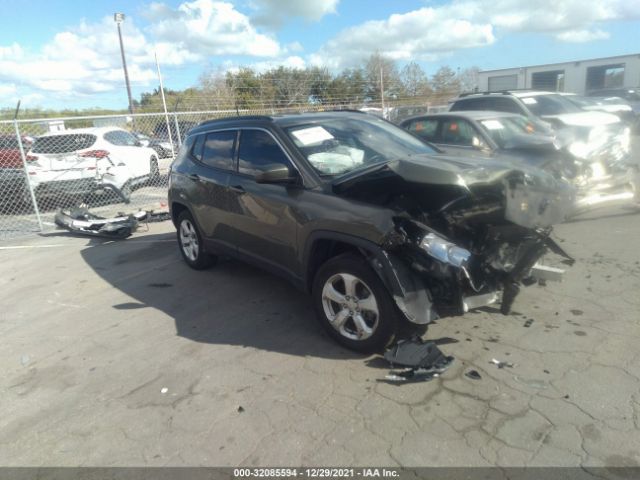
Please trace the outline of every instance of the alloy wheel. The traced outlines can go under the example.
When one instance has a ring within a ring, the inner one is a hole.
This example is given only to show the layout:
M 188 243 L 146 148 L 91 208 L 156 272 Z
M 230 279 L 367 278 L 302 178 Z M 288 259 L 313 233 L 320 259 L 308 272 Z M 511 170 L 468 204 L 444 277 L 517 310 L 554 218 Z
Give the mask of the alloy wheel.
M 190 220 L 184 219 L 180 225 L 180 237 L 181 247 L 185 255 L 190 261 L 195 262 L 197 259 L 199 252 L 199 246 L 198 237 L 194 226 Z
M 345 273 L 337 273 L 329 278 L 325 283 L 322 290 L 322 304 L 326 317 L 333 328 L 346 338 L 360 341 L 371 337 L 377 328 L 379 321 L 379 310 L 378 303 L 370 287 L 362 280 L 354 275 Z

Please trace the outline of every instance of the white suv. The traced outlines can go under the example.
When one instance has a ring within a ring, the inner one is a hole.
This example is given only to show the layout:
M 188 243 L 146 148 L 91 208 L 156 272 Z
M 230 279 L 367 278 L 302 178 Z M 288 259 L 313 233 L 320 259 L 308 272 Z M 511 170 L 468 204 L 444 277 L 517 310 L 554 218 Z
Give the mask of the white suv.
M 153 149 L 145 147 L 128 131 L 112 127 L 101 127 L 70 130 L 45 134 L 36 139 L 27 155 L 27 171 L 31 185 L 38 197 L 61 195 L 83 195 L 106 189 L 115 190 L 126 202 L 134 188 L 159 176 L 158 159 L 157 154 Z

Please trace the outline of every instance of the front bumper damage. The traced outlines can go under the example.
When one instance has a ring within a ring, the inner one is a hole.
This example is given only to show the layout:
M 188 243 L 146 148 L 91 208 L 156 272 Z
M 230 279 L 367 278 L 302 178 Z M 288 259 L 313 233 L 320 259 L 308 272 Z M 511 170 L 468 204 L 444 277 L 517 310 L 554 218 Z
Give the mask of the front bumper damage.
M 472 309 L 499 302 L 502 314 L 508 314 L 522 286 L 533 285 L 538 281 L 556 280 L 562 277 L 562 270 L 541 266 L 539 261 L 547 253 L 558 255 L 569 266 L 575 261 L 551 238 L 552 226 L 562 222 L 572 210 L 575 200 L 575 189 L 567 183 L 544 171 L 488 161 L 481 166 L 463 160 L 415 156 L 408 159 L 398 159 L 338 180 L 334 184 L 335 191 L 361 201 L 379 204 L 396 213 L 379 244 L 381 251 L 371 262 L 392 295 L 397 306 L 410 323 L 427 324 L 439 317 L 458 316 Z
M 411 241 L 409 236 L 402 245 L 388 246 L 392 251 L 385 251 L 385 256 L 389 263 L 393 284 L 398 285 L 393 297 L 396 304 L 409 322 L 417 324 L 427 324 L 438 318 L 462 315 L 472 310 L 500 302 L 500 311 L 505 315 L 509 313 L 521 287 L 549 281 L 560 281 L 564 273 L 564 269 L 542 265 L 538 262 L 541 256 L 548 252 L 559 253 L 567 264 L 572 264 L 574 260 L 549 237 L 539 231 L 534 238 L 527 239 L 525 243 L 509 254 L 510 265 L 499 265 L 491 250 L 485 255 L 471 255 L 464 264 L 454 265 L 435 258 L 421 248 L 417 240 Z

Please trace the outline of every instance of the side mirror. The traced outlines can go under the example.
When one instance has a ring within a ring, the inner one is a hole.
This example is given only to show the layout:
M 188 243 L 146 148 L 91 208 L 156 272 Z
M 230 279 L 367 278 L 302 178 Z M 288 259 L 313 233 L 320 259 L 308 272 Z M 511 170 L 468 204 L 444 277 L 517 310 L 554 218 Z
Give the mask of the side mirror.
M 289 168 L 288 166 L 280 164 L 271 165 L 265 170 L 256 175 L 255 179 L 256 183 L 265 184 L 294 184 L 299 182 L 299 176 L 296 171 Z
M 477 136 L 473 136 L 472 141 L 472 146 L 474 149 L 481 150 L 483 149 L 483 145 L 481 141 Z

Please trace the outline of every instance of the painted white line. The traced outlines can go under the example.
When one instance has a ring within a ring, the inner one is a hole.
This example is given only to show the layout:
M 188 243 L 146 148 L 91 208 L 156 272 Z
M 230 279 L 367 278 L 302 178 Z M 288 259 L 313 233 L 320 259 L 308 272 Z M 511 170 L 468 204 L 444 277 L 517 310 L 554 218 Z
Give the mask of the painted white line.
M 85 247 L 85 245 L 69 244 L 47 244 L 43 245 L 28 245 L 10 246 L 6 246 L 0 247 L 0 250 L 32 249 L 43 248 L 71 247 Z M 178 241 L 174 239 L 154 240 L 140 240 L 132 239 L 125 242 L 115 241 L 108 241 L 102 244 L 91 246 L 90 248 L 107 245 L 121 244 L 132 243 L 153 243 L 168 242 L 175 243 Z
M 0 250 L 25 249 L 40 248 L 45 248 L 66 247 L 73 247 L 74 245 L 52 244 L 48 244 L 50 245 L 28 245 L 14 246 L 10 246 L 0 247 Z

